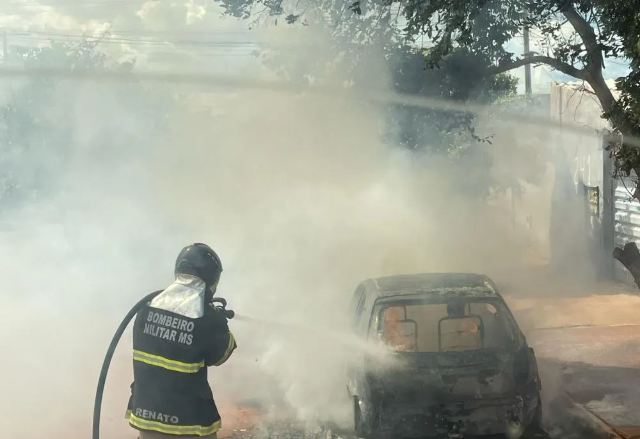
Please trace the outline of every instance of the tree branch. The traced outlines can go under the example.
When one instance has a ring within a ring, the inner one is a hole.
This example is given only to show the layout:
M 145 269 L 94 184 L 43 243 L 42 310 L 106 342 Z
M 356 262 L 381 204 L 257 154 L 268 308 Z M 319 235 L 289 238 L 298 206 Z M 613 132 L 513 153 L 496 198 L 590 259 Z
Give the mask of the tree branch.
M 604 111 L 608 112 L 616 100 L 603 77 L 604 57 L 602 48 L 598 41 L 598 38 L 594 29 L 574 8 L 568 1 L 560 8 L 560 10 L 580 37 L 587 51 L 587 55 L 584 70 L 586 76 L 585 80 L 591 85 L 599 100 Z
M 552 57 L 536 55 L 523 58 L 514 61 L 510 63 L 489 68 L 487 72 L 488 74 L 493 75 L 507 72 L 514 69 L 530 64 L 545 64 L 563 73 L 581 80 L 586 80 L 587 76 L 586 72 L 571 65 Z
M 580 37 L 587 50 L 590 60 L 594 61 L 594 64 L 589 63 L 585 66 L 588 71 L 591 68 L 602 68 L 604 65 L 604 61 L 601 48 L 600 49 L 595 31 L 591 25 L 567 2 L 563 5 L 560 10 Z

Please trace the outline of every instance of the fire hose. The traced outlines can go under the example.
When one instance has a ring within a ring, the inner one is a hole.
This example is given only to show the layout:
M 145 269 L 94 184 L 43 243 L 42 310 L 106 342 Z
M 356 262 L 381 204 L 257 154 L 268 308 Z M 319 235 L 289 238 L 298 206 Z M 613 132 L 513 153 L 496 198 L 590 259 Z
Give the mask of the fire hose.
M 99 439 L 101 411 L 103 394 L 109 367 L 114 353 L 118 343 L 129 323 L 141 308 L 163 291 L 157 291 L 144 297 L 129 311 L 120 324 L 115 333 L 109 346 L 105 357 L 103 363 L 99 377 L 94 404 L 93 416 L 92 439 Z M 224 312 L 226 319 L 232 319 L 235 315 L 234 311 L 225 309 L 227 304 L 226 299 L 213 297 L 210 304 L 214 309 Z M 219 303 L 219 306 L 215 306 L 214 303 Z

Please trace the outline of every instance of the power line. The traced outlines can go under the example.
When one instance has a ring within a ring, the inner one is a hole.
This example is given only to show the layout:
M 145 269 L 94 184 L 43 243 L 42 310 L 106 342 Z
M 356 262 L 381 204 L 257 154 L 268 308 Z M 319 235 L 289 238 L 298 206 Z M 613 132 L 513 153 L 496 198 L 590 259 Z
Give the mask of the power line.
M 144 47 L 159 49 L 166 48 L 173 48 L 178 49 L 182 48 L 197 49 L 216 49 L 228 51 L 235 51 L 252 52 L 260 47 L 254 44 L 238 42 L 234 44 L 215 42 L 201 43 L 184 41 L 180 42 L 158 41 L 139 41 L 117 40 L 102 40 L 98 42 L 101 45 L 112 45 L 121 46 Z M 11 39 L 12 45 L 18 42 L 36 44 L 40 43 L 61 42 L 65 42 L 68 40 L 53 40 L 24 36 L 17 39 Z
M 222 57 L 226 58 L 241 57 L 251 59 L 253 54 L 259 49 L 258 45 L 250 41 L 205 41 L 189 40 L 167 41 L 107 37 L 89 37 L 87 39 L 97 41 L 102 51 L 111 56 L 128 56 L 132 57 L 149 56 L 172 56 L 177 57 L 184 55 L 192 58 L 218 58 Z M 36 35 L 30 35 L 25 32 L 12 32 L 10 41 L 12 46 L 40 47 L 44 44 L 61 43 L 67 42 L 71 38 L 82 38 L 82 36 L 56 33 L 50 34 L 43 32 Z M 123 50 L 125 46 L 131 47 L 131 51 Z
M 233 42 L 207 41 L 192 41 L 188 40 L 174 41 L 166 41 L 105 37 L 86 37 L 90 40 L 97 40 L 101 46 L 100 50 L 109 56 L 119 58 L 137 58 L 150 56 L 161 57 L 155 63 L 198 62 L 205 59 L 220 59 L 243 58 L 248 61 L 255 58 L 253 55 L 258 47 L 255 43 L 242 41 Z M 40 47 L 45 43 L 67 42 L 71 38 L 84 38 L 80 35 L 45 32 L 32 32 L 37 34 L 33 36 L 24 31 L 15 31 L 11 32 L 3 31 L 5 55 L 2 62 L 6 62 L 9 44 L 11 41 L 11 46 Z M 123 50 L 124 46 L 132 47 L 132 50 Z M 11 35 L 10 40 L 6 35 Z
M 259 42 L 250 40 L 230 41 L 221 41 L 190 39 L 181 39 L 165 40 L 121 37 L 108 35 L 100 36 L 92 36 L 88 35 L 56 33 L 39 31 L 9 31 L 8 35 L 22 38 L 43 41 L 49 41 L 49 38 L 42 37 L 53 37 L 65 39 L 76 38 L 86 38 L 99 41 L 101 43 L 134 44 L 193 45 L 192 46 L 198 45 L 202 46 L 217 47 L 259 46 Z
M 117 0 L 95 1 L 87 2 L 68 0 L 61 0 L 54 3 L 48 3 L 44 1 L 36 1 L 28 0 L 24 1 L 16 0 L 3 0 L 2 5 L 23 6 L 43 6 L 54 7 L 62 5 L 67 5 L 77 7 L 95 7 L 121 5 L 136 5 L 140 6 L 145 3 L 144 0 Z
M 158 35 L 174 34 L 187 35 L 204 35 L 208 36 L 240 34 L 249 34 L 255 32 L 248 30 L 233 30 L 229 29 L 209 30 L 160 30 L 138 29 L 120 29 L 108 28 L 107 31 L 116 34 L 136 34 L 141 35 L 145 34 Z M 62 32 L 50 30 L 46 31 L 42 30 L 32 30 L 16 28 L 10 28 L 4 27 L 5 30 L 13 32 L 26 32 L 40 34 L 68 34 L 68 28 Z M 86 34 L 86 31 L 79 30 L 72 35 L 82 36 L 82 35 Z

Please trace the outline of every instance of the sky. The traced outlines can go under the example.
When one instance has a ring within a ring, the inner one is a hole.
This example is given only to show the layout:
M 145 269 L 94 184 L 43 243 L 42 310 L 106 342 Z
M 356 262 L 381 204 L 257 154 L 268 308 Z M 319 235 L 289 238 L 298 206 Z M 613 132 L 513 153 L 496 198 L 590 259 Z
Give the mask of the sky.
M 157 1 L 129 0 L 1 0 L 0 5 L 0 30 L 5 30 L 8 46 L 46 44 L 50 40 L 62 40 L 79 35 L 83 32 L 97 32 L 110 29 L 111 35 L 100 49 L 116 58 L 137 58 L 140 68 L 169 69 L 188 66 L 192 69 L 213 73 L 250 75 L 262 69 L 252 52 L 257 49 L 257 32 L 248 30 L 248 23 L 229 18 L 222 18 L 221 8 L 211 0 Z M 551 81 L 566 82 L 574 79 L 544 66 L 532 68 L 532 86 L 534 93 L 548 93 Z M 627 64 L 621 60 L 607 60 L 605 67 L 605 79 L 616 78 L 626 74 Z M 516 53 L 524 52 L 521 38 L 508 42 L 507 47 Z M 519 92 L 524 94 L 524 67 L 511 72 L 519 78 Z M 535 50 L 535 38 L 532 38 L 532 46 Z M 175 49 L 165 42 L 175 43 Z
M 207 0 L 187 0 L 183 2 L 126 0 L 1 0 L 0 5 L 0 31 L 5 31 L 8 45 L 29 45 L 46 44 L 51 40 L 63 40 L 78 36 L 85 32 L 98 34 L 108 29 L 111 34 L 102 45 L 100 49 L 116 59 L 136 58 L 140 67 L 167 68 L 186 65 L 215 72 L 246 71 L 246 66 L 256 62 L 250 53 L 255 50 L 256 34 L 247 30 L 247 24 L 233 19 L 221 19 L 221 11 L 217 5 L 206 5 Z

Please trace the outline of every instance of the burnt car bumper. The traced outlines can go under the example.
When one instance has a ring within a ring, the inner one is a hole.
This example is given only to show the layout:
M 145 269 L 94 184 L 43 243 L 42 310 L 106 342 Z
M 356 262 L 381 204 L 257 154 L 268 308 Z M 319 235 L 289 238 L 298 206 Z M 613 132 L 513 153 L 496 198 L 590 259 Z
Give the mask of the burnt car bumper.
M 409 437 L 423 437 L 428 436 L 435 437 L 457 433 L 467 436 L 475 436 L 507 434 L 518 428 L 524 428 L 532 422 L 539 401 L 537 395 L 529 395 L 504 398 L 494 398 L 436 405 L 430 405 L 426 407 L 418 407 L 414 405 L 395 404 L 380 408 L 379 416 L 381 432 Z

